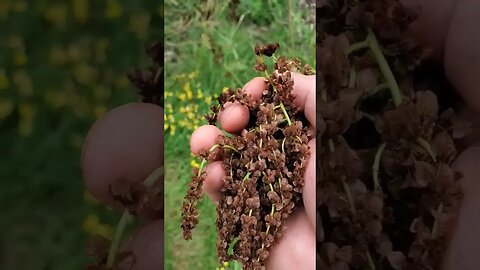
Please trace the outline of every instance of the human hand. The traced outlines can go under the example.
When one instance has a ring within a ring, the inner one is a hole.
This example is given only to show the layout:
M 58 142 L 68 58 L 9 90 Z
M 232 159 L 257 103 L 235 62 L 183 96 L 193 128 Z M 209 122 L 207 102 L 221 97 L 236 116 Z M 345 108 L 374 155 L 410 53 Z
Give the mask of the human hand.
M 144 103 L 131 103 L 113 109 L 93 125 L 85 139 L 81 160 L 82 173 L 88 191 L 100 202 L 117 210 L 123 210 L 124 206 L 112 197 L 111 187 L 121 180 L 125 190 L 130 190 L 130 184 L 138 184 L 143 185 L 146 178 L 150 175 L 155 176 L 156 183 L 163 187 L 161 174 L 153 173 L 159 171 L 164 162 L 163 152 L 164 148 L 163 127 L 163 110 L 160 106 Z M 160 211 L 156 211 L 154 217 L 145 219 L 141 227 L 125 242 L 120 247 L 120 251 L 130 252 L 134 257 L 133 269 L 131 259 L 119 262 L 115 269 L 128 269 L 159 270 L 164 268 L 163 251 L 163 231 L 164 221 Z M 101 251 L 97 256 L 104 256 Z
M 316 217 L 315 202 L 315 186 L 316 182 L 315 175 L 315 138 L 309 142 L 311 156 L 305 174 L 305 185 L 303 191 L 303 199 L 304 205 L 295 209 L 286 224 L 282 239 L 273 248 L 267 263 L 267 269 L 315 269 L 315 221 Z M 307 76 L 293 73 L 294 87 L 293 93 L 296 97 L 295 102 L 303 111 L 311 126 L 315 129 L 315 76 Z M 224 130 L 230 133 L 238 134 L 244 129 L 249 121 L 248 108 L 238 104 L 228 104 L 219 115 L 219 123 Z M 206 177 L 203 187 L 205 192 L 210 196 L 213 201 L 218 202 L 221 196 L 220 189 L 222 187 L 224 174 L 222 161 L 213 161 L 205 169 Z M 204 125 L 193 132 L 190 142 L 192 154 L 198 154 L 201 149 L 210 149 L 216 142 L 216 138 L 224 133 L 213 125 Z M 263 78 L 255 78 L 244 86 L 243 90 L 255 99 L 259 99 L 267 85 Z
M 446 75 L 454 88 L 463 98 L 467 106 L 463 108 L 473 123 L 478 123 L 480 119 L 480 91 L 478 81 L 480 74 L 480 37 L 478 27 L 480 12 L 480 6 L 477 0 L 462 0 L 458 1 L 452 0 L 401 0 L 408 6 L 421 6 L 419 20 L 412 25 L 412 33 L 425 45 L 434 49 L 435 58 L 443 63 Z M 480 138 L 475 138 L 471 145 L 456 160 L 452 166 L 464 175 L 461 181 L 464 192 L 464 198 L 459 212 L 455 231 L 452 238 L 444 265 L 444 270 L 473 270 L 480 269 L 480 257 L 478 251 L 478 246 L 480 242 L 480 212 L 478 207 L 480 203 L 480 167 L 478 163 L 480 159 L 480 148 L 478 144 Z

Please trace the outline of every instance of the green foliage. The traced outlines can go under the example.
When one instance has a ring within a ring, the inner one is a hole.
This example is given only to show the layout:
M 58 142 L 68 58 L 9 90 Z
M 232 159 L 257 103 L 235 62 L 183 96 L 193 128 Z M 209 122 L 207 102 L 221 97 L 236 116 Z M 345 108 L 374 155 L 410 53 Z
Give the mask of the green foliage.
M 85 252 L 85 242 L 90 233 L 103 233 L 108 235 L 112 225 L 117 223 L 120 214 L 110 211 L 86 198 L 80 170 L 80 158 L 83 139 L 92 124 L 108 110 L 118 105 L 138 100 L 126 76 L 128 69 L 148 65 L 143 46 L 148 40 L 161 39 L 160 15 L 158 1 L 149 0 L 141 1 L 113 0 L 102 1 L 82 0 L 59 1 L 53 0 L 46 1 L 2 0 L 0 5 L 0 203 L 3 207 L 0 223 L 0 270 L 35 270 L 40 269 L 63 270 L 82 270 L 87 260 Z

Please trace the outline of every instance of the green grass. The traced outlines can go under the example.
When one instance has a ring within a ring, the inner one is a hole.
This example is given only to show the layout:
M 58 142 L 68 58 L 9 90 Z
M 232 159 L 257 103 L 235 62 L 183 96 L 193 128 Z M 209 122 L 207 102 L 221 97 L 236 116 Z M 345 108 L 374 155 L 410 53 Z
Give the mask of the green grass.
M 225 87 L 240 87 L 255 76 L 260 76 L 252 69 L 255 62 L 253 51 L 255 44 L 277 41 L 282 45 L 279 53 L 291 57 L 297 57 L 314 67 L 315 61 L 315 33 L 313 27 L 302 20 L 308 10 L 298 8 L 297 1 L 292 1 L 290 10 L 288 0 L 249 1 L 241 0 L 237 6 L 232 6 L 232 1 L 209 0 L 199 1 L 188 0 L 184 1 L 166 0 L 165 5 L 165 32 L 166 64 L 165 69 L 166 113 L 165 164 L 166 168 L 165 189 L 165 269 L 214 269 L 219 266 L 216 255 L 215 207 L 207 197 L 199 204 L 200 214 L 199 226 L 193 231 L 193 238 L 190 242 L 183 240 L 181 226 L 181 206 L 190 176 L 192 158 L 189 152 L 189 137 L 194 128 L 207 123 L 202 116 L 207 111 L 210 104 L 202 98 L 196 98 L 197 89 L 205 96 L 215 96 Z M 192 71 L 198 73 L 198 77 L 191 79 L 186 78 L 178 79 L 181 74 L 191 75 Z M 187 84 L 193 94 L 191 98 L 188 98 Z
M 61 1 L 51 0 L 45 1 L 1 0 L 0 5 L 0 202 L 2 209 L 0 220 L 0 269 L 5 270 L 75 270 L 82 269 L 87 261 L 84 247 L 88 234 L 83 227 L 84 220 L 91 214 L 98 216 L 99 221 L 104 224 L 115 224 L 120 216 L 101 206 L 87 202 L 84 198 L 84 186 L 80 171 L 80 155 L 83 139 L 93 122 L 106 111 L 118 105 L 138 100 L 126 77 L 126 72 L 134 67 L 144 66 L 148 63 L 143 47 L 146 42 L 153 39 L 161 40 L 160 9 L 158 1 L 149 0 L 141 1 L 116 0 L 108 1 Z M 81 5 L 89 2 L 89 6 Z

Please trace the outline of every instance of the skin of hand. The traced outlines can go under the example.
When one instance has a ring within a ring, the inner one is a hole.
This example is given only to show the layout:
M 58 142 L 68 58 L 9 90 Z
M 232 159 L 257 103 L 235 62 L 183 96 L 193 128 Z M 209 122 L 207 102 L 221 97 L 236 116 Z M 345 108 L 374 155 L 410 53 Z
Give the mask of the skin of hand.
M 444 65 L 446 75 L 452 85 L 463 98 L 467 106 L 463 109 L 471 111 L 469 120 L 474 123 L 478 123 L 480 119 L 480 88 L 478 82 L 480 75 L 480 32 L 477 27 L 480 20 L 480 2 L 472 0 L 402 0 L 408 7 L 420 6 L 419 19 L 412 26 L 411 32 L 426 46 L 434 49 L 434 54 L 437 60 Z M 478 247 L 480 240 L 480 165 L 480 146 L 471 146 L 461 153 L 452 166 L 464 175 L 461 184 L 464 191 L 464 196 L 456 225 L 443 266 L 443 270 L 475 270 L 480 269 L 480 253 Z
M 303 197 L 304 206 L 297 208 L 287 221 L 282 239 L 273 248 L 267 263 L 267 269 L 315 269 L 315 216 L 316 212 L 315 205 L 315 159 L 315 139 L 309 142 L 311 156 L 305 172 L 305 183 Z M 300 107 L 313 128 L 315 128 L 315 99 L 315 76 L 307 76 L 299 74 L 292 74 L 294 81 L 295 104 Z M 246 126 L 249 120 L 248 108 L 239 104 L 232 103 L 226 105 L 219 115 L 218 119 L 222 129 L 230 133 L 239 134 Z M 225 174 L 223 170 L 221 161 L 212 161 L 205 169 L 207 174 L 203 190 L 217 203 L 221 195 L 220 191 Z M 195 130 L 191 137 L 190 144 L 192 153 L 197 154 L 202 149 L 208 149 L 214 144 L 217 137 L 223 133 L 216 127 L 211 125 L 205 125 Z M 256 99 L 260 99 L 263 91 L 267 86 L 264 78 L 257 77 L 253 79 L 244 86 L 243 91 Z

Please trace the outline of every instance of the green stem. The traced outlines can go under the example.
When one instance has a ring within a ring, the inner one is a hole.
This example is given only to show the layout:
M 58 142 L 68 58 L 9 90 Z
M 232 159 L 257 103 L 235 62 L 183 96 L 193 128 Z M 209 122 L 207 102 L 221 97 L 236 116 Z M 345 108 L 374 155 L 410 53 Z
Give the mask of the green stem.
M 288 124 L 290 127 L 292 123 L 288 114 L 286 111 L 286 110 L 283 103 L 281 101 L 280 103 L 280 107 L 286 118 Z
M 368 91 L 368 95 L 373 95 L 380 91 L 384 89 L 389 89 L 389 87 L 387 83 L 382 83 L 374 87 L 369 90 Z
M 120 243 L 124 230 L 126 226 L 129 222 L 133 216 L 129 212 L 127 209 L 125 209 L 119 222 L 115 234 L 114 239 L 111 245 L 107 259 L 107 268 L 112 268 Z M 160 179 L 163 174 L 163 167 L 157 167 L 144 181 L 144 186 L 148 188 L 155 184 L 158 179 Z
M 159 179 L 160 179 L 163 174 L 163 167 L 159 167 L 153 171 L 146 179 L 144 182 L 145 187 L 150 187 Z
M 417 140 L 418 144 L 424 148 L 431 157 L 434 162 L 436 162 L 436 155 L 431 146 L 426 140 L 420 137 L 418 137 Z
M 374 186 L 375 190 L 381 189 L 380 188 L 379 180 L 378 177 L 381 157 L 386 147 L 386 143 L 383 143 L 376 152 L 373 165 L 373 176 Z
M 198 177 L 200 177 L 200 176 L 202 172 L 202 171 L 206 165 L 207 161 L 206 159 L 203 159 L 200 165 L 198 173 Z
M 377 62 L 389 88 L 395 105 L 397 106 L 401 104 L 402 100 L 402 96 L 399 87 L 391 69 L 390 68 L 387 61 L 382 52 L 379 44 L 372 30 L 368 28 L 368 34 L 367 41 L 371 51 L 372 51 L 373 55 Z
M 372 270 L 375 270 L 376 268 L 372 258 L 369 250 L 367 250 L 367 258 L 369 265 Z
M 321 92 L 321 100 L 325 102 L 327 101 L 327 93 L 326 89 L 322 89 Z
M 343 187 L 347 197 L 347 199 L 349 203 L 351 210 L 353 214 L 356 214 L 356 208 L 353 199 L 353 195 L 352 197 L 351 191 L 348 185 L 345 180 L 346 180 L 344 175 L 343 177 L 342 175 L 341 179 Z
M 432 238 L 436 238 L 438 231 L 438 219 L 435 219 L 432 229 Z M 444 208 L 443 203 L 440 203 L 440 204 L 437 211 L 440 213 L 442 212 Z
M 355 43 L 349 46 L 346 52 L 347 56 L 355 51 L 362 49 L 367 48 L 369 45 L 367 40 L 361 42 Z
M 106 265 L 109 270 L 112 266 L 113 266 L 118 249 L 120 245 L 121 239 L 126 226 L 129 222 L 132 217 L 132 216 L 127 209 L 125 210 L 124 210 L 123 214 L 117 226 L 115 234 L 114 239 L 110 247 L 109 253 L 107 259 L 107 263 Z
M 356 84 L 356 79 L 357 75 L 356 71 L 354 67 L 352 67 L 350 71 L 349 77 L 349 81 L 348 86 L 350 88 L 354 88 Z

